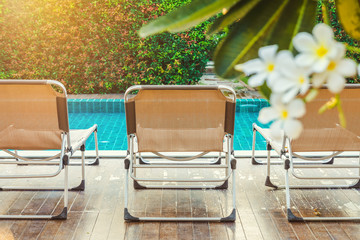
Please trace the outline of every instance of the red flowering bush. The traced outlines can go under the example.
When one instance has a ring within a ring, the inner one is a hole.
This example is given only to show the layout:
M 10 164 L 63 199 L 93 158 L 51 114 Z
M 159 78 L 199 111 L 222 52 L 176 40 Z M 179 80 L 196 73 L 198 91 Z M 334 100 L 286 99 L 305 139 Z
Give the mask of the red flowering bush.
M 69 93 L 111 93 L 123 91 L 128 87 L 135 84 L 194 84 L 199 80 L 203 72 L 210 53 L 217 41 L 206 39 L 204 33 L 207 23 L 201 25 L 187 32 L 176 34 L 165 33 L 145 39 L 140 39 L 137 34 L 137 30 L 146 22 L 173 9 L 189 0 L 52 0 L 4 0 L 0 8 L 0 78 L 25 79 L 55 79 L 61 81 L 67 88 Z

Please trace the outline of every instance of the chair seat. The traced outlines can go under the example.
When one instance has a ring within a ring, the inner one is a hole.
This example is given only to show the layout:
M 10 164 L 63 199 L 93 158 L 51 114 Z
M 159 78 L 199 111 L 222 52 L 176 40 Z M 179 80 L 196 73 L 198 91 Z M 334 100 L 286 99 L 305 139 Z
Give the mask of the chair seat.
M 138 127 L 137 135 L 138 139 L 138 152 L 179 152 L 218 151 L 223 151 L 223 145 L 224 133 L 223 126 L 219 126 L 218 128 L 190 129 L 162 129 L 144 128 Z

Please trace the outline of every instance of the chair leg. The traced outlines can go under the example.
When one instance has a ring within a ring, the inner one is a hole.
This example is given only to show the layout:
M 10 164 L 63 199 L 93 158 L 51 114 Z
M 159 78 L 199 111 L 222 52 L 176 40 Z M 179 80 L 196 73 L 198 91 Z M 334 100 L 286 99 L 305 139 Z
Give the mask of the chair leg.
M 255 148 L 256 136 L 256 132 L 257 132 L 254 126 L 254 123 L 253 125 L 253 134 L 252 149 L 252 155 L 251 159 L 252 165 L 261 165 L 261 163 L 256 160 L 255 155 Z
M 77 186 L 70 189 L 68 190 L 73 191 L 84 191 L 85 189 L 85 145 L 83 145 L 80 147 L 81 153 L 81 174 L 82 178 L 80 184 Z
M 271 174 L 270 175 L 271 169 L 271 163 L 270 165 L 271 160 L 270 151 L 271 151 L 271 146 L 270 145 L 271 144 L 267 143 L 268 147 L 267 146 L 267 174 L 265 184 L 265 186 L 275 188 L 275 189 L 279 187 L 278 186 L 272 183 L 270 176 Z M 270 146 L 270 147 L 270 148 L 269 147 Z
M 291 208 L 291 199 L 290 192 L 289 175 L 289 170 L 286 165 L 286 167 L 285 180 L 286 203 L 286 205 L 287 213 L 286 211 L 288 221 L 291 222 L 299 222 L 304 221 L 303 218 L 295 216 L 292 211 Z M 290 161 L 288 160 L 287 160 L 285 161 Z
M 65 164 L 64 169 L 65 173 L 64 171 L 64 206 L 63 211 L 58 215 L 51 218 L 54 219 L 60 220 L 63 219 L 67 219 L 68 200 L 68 166 L 69 165 Z
M 100 163 L 98 144 L 97 127 L 96 130 L 94 132 L 95 144 L 96 158 L 93 162 L 86 164 L 89 165 L 99 165 Z

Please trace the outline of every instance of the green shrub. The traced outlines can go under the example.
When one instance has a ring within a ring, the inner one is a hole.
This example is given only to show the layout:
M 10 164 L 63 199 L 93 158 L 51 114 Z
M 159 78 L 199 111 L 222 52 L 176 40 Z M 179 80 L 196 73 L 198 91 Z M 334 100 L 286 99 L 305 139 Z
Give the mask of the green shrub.
M 330 22 L 335 34 L 335 38 L 339 41 L 344 43 L 348 45 L 348 46 L 355 47 L 359 48 L 360 46 L 359 41 L 356 40 L 350 37 L 344 30 L 340 23 L 336 14 L 336 8 L 335 3 L 333 0 L 329 0 L 328 3 L 329 18 Z M 350 51 L 346 51 L 346 56 L 350 58 L 355 60 L 358 63 L 360 63 L 360 54 L 355 52 Z M 322 22 L 323 20 L 321 9 L 321 3 L 319 0 L 318 8 L 319 12 L 317 22 Z M 354 78 L 350 78 L 346 80 L 350 83 L 360 82 L 359 76 Z
M 208 23 L 203 24 L 187 32 L 174 34 L 165 33 L 141 40 L 137 35 L 137 31 L 144 23 L 185 3 L 190 0 L 39 0 L 4 0 L 0 8 L 0 78 L 29 79 L 55 79 L 61 81 L 67 88 L 70 93 L 112 93 L 122 91 L 134 84 L 194 84 L 200 79 L 211 52 L 216 44 L 216 40 L 205 38 L 204 32 Z

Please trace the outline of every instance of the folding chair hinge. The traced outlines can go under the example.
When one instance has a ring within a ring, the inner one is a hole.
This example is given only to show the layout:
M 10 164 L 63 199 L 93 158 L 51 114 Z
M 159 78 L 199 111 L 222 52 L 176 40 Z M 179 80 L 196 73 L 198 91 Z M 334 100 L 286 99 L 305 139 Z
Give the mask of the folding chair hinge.
M 72 156 L 73 153 L 73 151 L 72 147 L 68 147 L 67 150 L 67 152 L 70 152 Z
M 69 159 L 68 155 L 65 154 L 62 159 L 63 163 L 64 166 L 69 164 Z
M 85 144 L 81 145 L 80 149 L 81 151 L 85 151 Z
M 290 168 L 290 160 L 288 159 L 286 159 L 284 163 L 284 167 L 286 171 L 287 170 Z
M 231 169 L 235 170 L 236 168 L 236 163 L 237 163 L 236 159 L 232 159 L 231 162 Z
M 266 150 L 270 151 L 271 150 L 272 150 L 271 144 L 268 142 L 267 143 Z
M 125 169 L 129 169 L 130 164 L 130 160 L 126 158 L 124 161 L 124 163 Z
M 286 152 L 283 148 L 280 152 L 280 157 L 284 155 Z

